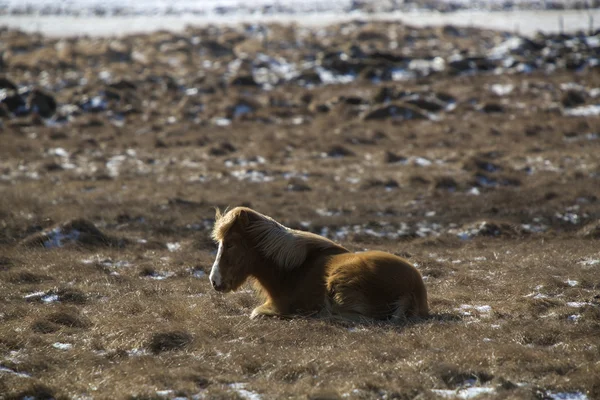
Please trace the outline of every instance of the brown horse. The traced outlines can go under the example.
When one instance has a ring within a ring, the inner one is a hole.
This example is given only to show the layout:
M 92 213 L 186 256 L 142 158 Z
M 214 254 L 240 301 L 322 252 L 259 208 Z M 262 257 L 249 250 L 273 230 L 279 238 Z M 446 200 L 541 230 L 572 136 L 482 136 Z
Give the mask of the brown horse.
M 404 321 L 408 319 L 428 316 L 427 292 L 421 276 L 417 269 L 404 259 L 384 252 L 376 251 L 353 253 L 330 240 L 315 234 L 287 228 L 269 217 L 245 207 L 237 207 L 222 215 L 218 209 L 212 237 L 218 244 L 218 251 L 210 275 L 211 284 L 217 291 L 226 292 L 237 290 L 249 277 L 255 278 L 255 286 L 266 302 L 252 311 L 251 318 L 263 316 L 286 316 L 313 315 L 338 317 L 355 320 L 370 319 Z

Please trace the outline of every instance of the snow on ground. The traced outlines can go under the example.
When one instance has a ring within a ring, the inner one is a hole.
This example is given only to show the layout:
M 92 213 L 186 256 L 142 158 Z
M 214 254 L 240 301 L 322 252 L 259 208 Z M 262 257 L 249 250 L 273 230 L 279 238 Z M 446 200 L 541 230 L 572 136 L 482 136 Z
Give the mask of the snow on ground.
M 79 35 L 104 36 L 122 35 L 160 30 L 180 31 L 189 25 L 203 26 L 211 24 L 232 25 L 243 23 L 295 23 L 307 26 L 322 26 L 357 19 L 396 21 L 419 27 L 451 25 L 466 27 L 476 27 L 517 32 L 526 36 L 532 36 L 539 31 L 554 33 L 561 31 L 570 32 L 589 29 L 591 21 L 600 21 L 600 9 L 590 10 L 532 10 L 510 11 L 463 10 L 450 13 L 440 13 L 433 11 L 418 10 L 412 11 L 399 11 L 367 14 L 358 12 L 325 11 L 319 12 L 301 12 L 281 14 L 215 14 L 197 15 L 193 14 L 171 15 L 134 15 L 106 17 L 102 16 L 46 15 L 0 15 L 0 25 L 23 30 L 29 32 L 38 32 L 50 36 L 75 36 Z M 2 0 L 0 0 L 0 13 L 2 9 Z

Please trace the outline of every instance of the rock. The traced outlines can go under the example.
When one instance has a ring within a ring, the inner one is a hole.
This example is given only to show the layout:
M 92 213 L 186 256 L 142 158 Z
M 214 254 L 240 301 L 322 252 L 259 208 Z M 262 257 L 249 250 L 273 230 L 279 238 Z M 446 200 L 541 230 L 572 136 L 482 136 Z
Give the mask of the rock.
M 119 81 L 109 84 L 108 87 L 119 90 L 136 90 L 138 86 L 134 83 L 130 81 L 126 80 L 119 80 Z
M 431 97 L 423 97 L 416 95 L 418 96 L 412 96 L 412 98 L 406 99 L 402 99 L 405 103 L 411 104 L 423 110 L 433 112 L 437 112 L 446 109 L 446 104 L 445 104 L 434 97 L 430 96 Z
M 454 178 L 445 176 L 446 177 L 440 177 L 436 178 L 434 184 L 433 188 L 437 190 L 446 190 L 452 192 L 456 191 L 458 187 L 458 184 Z
M 62 247 L 66 245 L 79 245 L 89 247 L 105 246 L 110 247 L 120 247 L 126 242 L 106 235 L 102 232 L 90 221 L 83 219 L 76 219 L 57 226 L 49 230 L 34 234 L 24 239 L 20 244 L 27 247 L 34 247 L 53 248 Z
M 301 73 L 301 74 L 294 78 L 294 81 L 303 86 L 310 85 L 318 85 L 322 83 L 322 80 L 320 76 L 316 71 L 312 70 L 306 70 Z
M 384 188 L 387 190 L 391 190 L 399 188 L 399 184 L 395 180 L 391 179 L 385 180 L 374 179 L 376 180 L 371 180 L 365 184 L 361 186 L 361 189 L 366 190 L 364 189 L 379 188 Z
M 6 81 L 5 83 L 8 87 L 5 89 L 0 89 L 0 106 L 3 106 L 9 112 L 18 116 L 23 115 L 27 115 L 29 111 L 25 101 L 19 93 L 14 89 L 10 88 L 10 82 Z
M 398 155 L 390 151 L 387 151 L 385 157 L 385 162 L 388 163 L 402 163 L 407 161 L 407 158 L 403 156 Z
M 380 107 L 366 112 L 363 116 L 363 120 L 367 121 L 374 120 L 381 120 L 390 118 L 393 119 L 407 120 L 416 119 L 428 119 L 427 115 L 417 108 L 411 105 L 399 103 Z
M 504 107 L 500 104 L 496 103 L 487 103 L 481 107 L 481 111 L 485 112 L 486 113 L 504 113 L 505 111 Z
M 312 191 L 311 187 L 307 185 L 304 181 L 300 179 L 295 178 L 289 180 L 286 190 L 288 191 L 301 192 Z
M 228 142 L 222 142 L 216 147 L 214 147 L 209 150 L 209 154 L 215 156 L 222 156 L 227 155 L 236 151 L 238 150 L 230 143 Z
M 201 42 L 201 48 L 207 53 L 211 56 L 217 58 L 231 56 L 235 54 L 232 47 L 223 44 L 217 41 L 213 40 L 207 40 Z
M 30 95 L 28 101 L 28 105 L 31 111 L 38 114 L 44 118 L 49 118 L 53 116 L 57 108 L 57 104 L 54 97 L 36 88 Z
M 459 229 L 453 230 L 458 237 L 464 240 L 468 240 L 478 236 L 491 237 L 510 237 L 521 236 L 527 232 L 517 226 L 505 222 L 489 221 L 481 221 L 466 225 Z
M 344 147 L 339 145 L 334 145 L 336 146 L 331 147 L 329 151 L 326 154 L 327 157 L 336 158 L 346 157 L 355 155 L 355 153 L 349 150 Z
M 392 100 L 396 99 L 396 93 L 394 89 L 393 88 L 384 86 L 380 88 L 380 89 L 373 98 L 374 103 L 384 103 L 392 101 Z
M 581 105 L 585 103 L 585 96 L 581 92 L 574 90 L 568 90 L 563 96 L 561 101 L 564 107 L 568 108 L 572 108 Z
M 11 81 L 6 78 L 2 77 L 0 77 L 0 89 L 5 89 L 9 91 L 17 91 L 18 89 L 16 85 Z
M 257 87 L 261 86 L 257 83 L 252 75 L 248 74 L 249 75 L 241 75 L 233 77 L 230 81 L 229 84 L 233 86 Z
M 578 233 L 579 236 L 588 239 L 600 239 L 600 221 L 596 221 L 588 224 L 581 229 Z

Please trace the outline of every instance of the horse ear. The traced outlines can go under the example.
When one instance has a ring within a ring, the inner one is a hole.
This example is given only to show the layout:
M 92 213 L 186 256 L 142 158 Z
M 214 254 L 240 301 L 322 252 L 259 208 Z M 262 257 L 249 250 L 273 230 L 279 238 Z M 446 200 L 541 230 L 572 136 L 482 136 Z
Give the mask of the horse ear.
M 250 225 L 251 223 L 259 220 L 259 219 L 255 213 L 250 210 L 245 209 L 241 209 L 243 210 L 240 210 L 238 220 L 241 221 L 241 224 L 246 227 Z
M 223 215 L 222 214 L 219 208 L 217 207 L 215 207 L 215 221 L 217 221 L 221 219 Z

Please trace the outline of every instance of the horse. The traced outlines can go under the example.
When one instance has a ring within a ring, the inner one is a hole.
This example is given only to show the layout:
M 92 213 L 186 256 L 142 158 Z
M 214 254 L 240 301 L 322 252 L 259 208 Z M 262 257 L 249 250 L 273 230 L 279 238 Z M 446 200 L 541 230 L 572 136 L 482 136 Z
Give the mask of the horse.
M 428 316 L 427 292 L 420 272 L 405 259 L 380 251 L 352 252 L 331 240 L 313 233 L 288 228 L 271 218 L 247 207 L 237 207 L 223 213 L 216 209 L 215 222 L 211 237 L 219 246 L 209 277 L 212 286 L 216 291 L 225 293 L 239 289 L 249 277 L 253 279 L 256 291 L 265 302 L 251 312 L 251 319 L 270 316 L 285 317 L 311 316 L 339 318 L 352 321 L 385 320 L 404 323 L 409 319 L 420 319 Z

